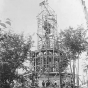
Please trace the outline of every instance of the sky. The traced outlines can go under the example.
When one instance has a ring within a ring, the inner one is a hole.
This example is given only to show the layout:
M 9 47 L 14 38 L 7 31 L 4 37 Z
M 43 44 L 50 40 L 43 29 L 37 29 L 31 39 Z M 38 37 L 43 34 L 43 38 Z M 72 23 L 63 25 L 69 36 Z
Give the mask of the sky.
M 32 34 L 30 35 L 34 34 L 33 36 L 33 40 L 36 41 L 36 39 L 34 38 L 38 36 L 36 35 L 37 29 L 37 20 L 36 16 L 41 12 L 41 7 L 38 5 L 44 0 L 25 0 L 27 1 L 23 0 L 0 0 L 0 18 L 1 20 L 5 20 L 6 18 L 10 18 L 11 20 L 12 26 L 11 26 L 13 31 L 17 32 L 15 33 L 19 33 L 23 32 L 25 35 Z M 83 10 L 83 8 L 80 2 L 80 0 L 48 0 L 49 4 L 50 7 L 53 8 L 53 9 L 57 15 L 58 29 L 58 31 L 61 30 L 68 28 L 69 26 L 73 26 L 71 27 L 75 28 L 80 25 L 84 25 L 82 26 L 86 27 L 86 23 L 85 16 Z M 88 1 L 88 0 L 85 0 L 87 5 Z M 35 44 L 36 47 L 37 41 Z
M 33 37 L 34 41 L 36 41 L 37 24 L 37 20 L 36 16 L 41 12 L 41 7 L 38 5 L 44 0 L 0 0 L 0 20 L 5 20 L 7 18 L 11 19 L 12 26 L 11 26 L 13 31 L 17 32 L 15 33 L 20 33 L 22 32 L 26 34 L 26 35 L 31 34 L 31 35 L 34 34 Z M 69 27 L 70 26 L 74 28 L 75 28 L 81 25 L 86 28 L 86 24 L 85 15 L 83 11 L 83 8 L 81 4 L 80 0 L 48 0 L 49 4 L 50 7 L 53 8 L 53 9 L 57 15 L 58 28 L 58 32 L 59 30 L 63 30 Z M 88 0 L 85 0 L 87 8 L 88 8 Z M 80 64 L 82 62 L 81 60 Z M 35 45 L 36 47 L 36 44 Z
M 31 34 L 37 31 L 37 19 L 36 17 L 41 10 L 41 6 L 40 8 L 39 3 L 40 3 L 44 0 L 25 0 L 27 1 L 23 0 L 0 0 L 0 19 L 6 20 L 4 19 L 9 18 L 10 18 L 12 22 L 12 27 L 15 32 L 19 33 L 21 32 L 25 32 L 26 34 L 29 33 Z M 84 16 L 83 9 L 81 5 L 80 0 L 48 0 L 49 4 L 49 6 L 51 6 L 56 13 L 57 15 L 58 26 L 58 30 L 68 28 L 70 26 L 77 27 L 77 26 L 82 24 L 83 25 L 85 26 L 86 24 L 86 22 L 84 18 L 85 18 Z M 84 0 L 86 1 L 88 0 Z

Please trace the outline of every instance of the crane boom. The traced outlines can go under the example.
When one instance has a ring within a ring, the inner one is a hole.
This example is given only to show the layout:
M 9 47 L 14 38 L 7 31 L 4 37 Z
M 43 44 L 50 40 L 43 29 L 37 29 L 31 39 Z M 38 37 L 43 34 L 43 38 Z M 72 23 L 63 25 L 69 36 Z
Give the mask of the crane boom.
M 85 4 L 85 1 L 83 0 L 81 0 L 81 3 L 83 7 L 84 10 L 85 20 L 86 18 L 87 30 L 84 32 L 88 31 L 88 13 L 87 8 Z M 88 88 L 88 74 L 87 76 L 87 88 Z
M 85 4 L 85 1 L 83 0 L 81 0 L 81 3 L 83 7 L 84 11 L 84 13 L 87 25 L 87 30 L 88 28 L 88 13 L 87 8 Z

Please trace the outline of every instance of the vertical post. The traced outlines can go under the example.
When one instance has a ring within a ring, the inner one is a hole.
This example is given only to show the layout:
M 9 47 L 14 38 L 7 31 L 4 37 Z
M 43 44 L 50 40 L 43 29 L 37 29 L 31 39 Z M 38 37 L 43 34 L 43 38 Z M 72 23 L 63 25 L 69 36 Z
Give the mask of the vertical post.
M 43 68 L 44 70 L 43 66 L 44 68 L 44 53 L 42 51 L 42 70 L 41 68 L 43 74 Z
M 88 70 L 87 71 L 87 88 L 88 88 Z M 88 69 L 88 67 L 86 68 Z
M 36 66 L 37 68 L 36 63 L 36 51 L 35 53 L 35 58 L 34 56 L 35 62 L 35 73 L 36 71 Z
M 71 57 L 70 60 L 70 65 L 71 75 L 71 79 L 70 84 L 72 84 L 72 77 L 73 79 L 72 72 L 72 66 Z
M 61 72 L 60 64 L 61 62 L 61 55 L 59 55 L 60 59 L 59 57 L 59 73 L 60 83 L 59 87 L 62 88 L 62 83 Z
M 59 88 L 62 88 L 62 84 L 61 75 L 60 63 L 61 59 L 61 54 L 60 53 L 62 52 L 59 52 L 59 47 L 58 43 L 59 45 L 58 39 L 57 37 L 57 48 L 58 52 L 57 50 L 58 55 L 58 59 L 59 67 L 59 80 L 60 78 L 59 84 Z
M 79 57 L 78 60 L 78 68 L 77 79 L 77 84 L 78 88 L 79 88 Z
M 55 41 L 54 42 L 53 45 L 53 71 L 55 71 L 55 64 L 54 57 L 54 53 Z M 54 33 L 54 28 L 53 30 L 53 37 L 51 37 L 55 40 Z
M 75 60 L 73 58 L 73 88 L 75 88 Z
M 39 37 L 37 34 L 37 48 L 39 51 Z M 37 23 L 38 25 L 37 32 L 38 35 L 39 28 L 39 24 L 38 20 L 39 22 L 39 18 L 37 18 Z
M 61 80 L 60 69 L 60 60 L 59 63 L 59 77 L 60 79 L 59 84 L 59 88 L 61 88 Z

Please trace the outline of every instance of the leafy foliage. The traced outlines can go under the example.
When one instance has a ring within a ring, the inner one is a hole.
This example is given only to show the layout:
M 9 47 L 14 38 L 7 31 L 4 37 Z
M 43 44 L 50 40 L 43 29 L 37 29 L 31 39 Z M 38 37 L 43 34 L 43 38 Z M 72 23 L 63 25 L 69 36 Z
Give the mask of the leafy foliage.
M 31 41 L 32 43 L 31 38 L 30 36 L 27 40 L 25 40 L 23 35 L 13 34 L 15 33 L 7 32 L 9 33 L 1 34 L 1 38 L 2 38 L 0 41 L 0 82 L 2 82 L 2 84 L 10 83 L 13 82 L 14 79 L 18 79 L 19 77 L 17 73 L 16 72 L 16 71 L 22 64 L 25 60 L 26 58 L 27 60 L 28 51 L 29 53 L 31 46 Z M 0 88 L 2 88 L 1 86 Z
M 63 44 L 61 45 L 64 45 L 67 49 L 71 51 L 71 53 L 75 54 L 75 55 L 79 54 L 83 51 L 85 51 L 85 44 L 86 40 L 85 39 L 85 35 L 83 31 L 84 31 L 84 29 L 79 27 L 79 29 L 78 27 L 75 31 L 73 28 L 70 28 L 61 32 L 61 39 Z
M 11 21 L 8 17 L 5 22 L 0 21 L 0 26 L 4 27 L 2 28 L 7 28 L 7 25 L 11 26 Z
M 60 64 L 59 67 L 60 65 L 60 70 L 62 73 L 65 69 L 66 71 L 66 69 L 68 65 L 69 60 L 66 55 L 66 53 L 62 52 L 60 54 L 60 61 L 59 59 Z
M 83 28 L 82 27 L 78 27 L 75 31 L 73 28 L 69 27 L 69 29 L 65 30 L 60 33 L 59 42 L 59 49 L 60 49 L 66 53 L 66 55 L 70 62 L 70 68 L 71 66 L 71 58 L 73 61 L 73 83 L 75 87 L 75 61 L 78 57 L 79 59 L 79 56 L 82 52 L 86 50 L 85 44 L 86 46 L 87 42 L 85 36 L 86 38 L 86 34 Z M 60 82 L 62 86 L 62 80 L 60 75 Z

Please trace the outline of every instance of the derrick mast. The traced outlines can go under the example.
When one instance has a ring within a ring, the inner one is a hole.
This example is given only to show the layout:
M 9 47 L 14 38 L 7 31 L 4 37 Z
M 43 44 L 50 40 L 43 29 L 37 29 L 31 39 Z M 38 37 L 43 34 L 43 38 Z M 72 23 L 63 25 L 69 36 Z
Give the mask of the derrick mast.
M 85 1 L 83 0 L 81 0 L 81 3 L 83 7 L 85 16 L 87 26 L 87 30 L 85 31 L 88 31 L 88 10 L 85 4 Z M 88 86 L 88 74 L 87 76 L 87 88 Z M 87 48 L 88 48 L 88 47 L 87 46 Z
M 35 63 L 35 71 L 38 72 L 46 73 L 56 71 L 55 69 L 56 69 L 54 65 L 55 65 L 55 57 L 54 59 L 55 55 L 54 57 L 55 51 L 55 45 L 57 37 L 57 18 L 55 13 L 49 6 L 47 1 L 44 1 L 40 3 L 40 5 L 42 9 L 41 13 L 39 14 L 38 14 L 37 18 L 38 24 L 37 37 L 38 35 L 37 48 L 38 48 L 37 52 L 35 52 L 36 57 L 35 60 L 36 60 Z
M 53 50 L 54 46 L 54 43 L 57 37 L 57 17 L 54 11 L 49 7 L 47 2 L 46 1 L 42 1 L 44 2 L 40 3 L 40 5 L 42 9 L 41 13 L 37 16 L 38 24 L 38 29 L 37 33 L 38 37 L 38 50 L 43 49 L 48 49 L 52 48 Z

